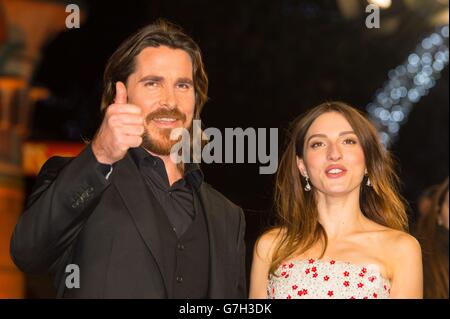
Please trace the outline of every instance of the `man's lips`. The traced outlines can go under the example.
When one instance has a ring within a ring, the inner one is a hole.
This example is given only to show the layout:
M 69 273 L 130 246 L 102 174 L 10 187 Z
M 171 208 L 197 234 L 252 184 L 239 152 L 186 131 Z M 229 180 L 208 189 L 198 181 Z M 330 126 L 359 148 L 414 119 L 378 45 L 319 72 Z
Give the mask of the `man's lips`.
M 325 175 L 329 178 L 338 178 L 343 176 L 346 174 L 347 170 L 344 166 L 340 165 L 329 165 L 325 170 Z
M 184 123 L 186 120 L 186 115 L 176 108 L 169 110 L 165 109 L 159 109 L 154 111 L 150 113 L 146 116 L 146 123 L 148 124 L 152 122 L 155 126 L 163 128 L 173 128 L 178 127 L 180 123 Z
M 155 123 L 157 126 L 168 127 L 173 127 L 177 126 L 178 121 L 180 121 L 179 119 L 171 117 L 160 117 L 156 118 L 153 118 L 151 121 Z

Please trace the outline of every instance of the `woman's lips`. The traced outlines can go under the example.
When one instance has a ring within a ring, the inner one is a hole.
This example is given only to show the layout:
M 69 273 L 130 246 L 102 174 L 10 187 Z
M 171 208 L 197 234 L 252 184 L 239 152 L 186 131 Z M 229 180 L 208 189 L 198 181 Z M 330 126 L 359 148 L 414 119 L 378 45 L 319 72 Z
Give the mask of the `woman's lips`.
M 346 171 L 341 171 L 337 173 L 332 173 L 328 171 L 329 172 L 325 172 L 325 175 L 329 178 L 338 178 L 343 176 L 348 172 Z
M 332 165 L 332 166 L 327 167 L 327 169 L 325 171 L 325 175 L 329 178 L 339 178 L 345 175 L 347 171 L 343 166 Z

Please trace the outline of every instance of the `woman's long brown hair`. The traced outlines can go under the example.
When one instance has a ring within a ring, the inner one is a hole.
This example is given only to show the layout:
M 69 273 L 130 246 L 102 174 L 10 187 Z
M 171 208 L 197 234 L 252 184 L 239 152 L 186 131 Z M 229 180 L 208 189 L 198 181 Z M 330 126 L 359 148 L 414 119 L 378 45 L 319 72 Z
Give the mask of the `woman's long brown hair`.
M 431 299 L 449 298 L 449 269 L 448 248 L 443 243 L 438 233 L 437 221 L 447 193 L 449 189 L 449 181 L 448 177 L 439 187 L 432 199 L 432 206 L 425 216 L 423 216 L 419 223 L 417 236 L 422 245 L 424 266 L 424 298 Z
M 394 171 L 394 165 L 390 154 L 379 141 L 376 129 L 359 111 L 342 102 L 328 102 L 316 106 L 305 115 L 294 120 L 291 127 L 286 148 L 281 158 L 276 180 L 275 193 L 275 205 L 277 212 L 278 222 L 275 228 L 279 230 L 269 273 L 273 274 L 283 261 L 305 252 L 321 240 L 323 246 L 321 258 L 323 256 L 327 247 L 327 236 L 324 229 L 318 221 L 318 212 L 314 194 L 314 190 L 308 192 L 304 191 L 304 183 L 296 162 L 296 157 L 303 158 L 303 150 L 306 133 L 313 122 L 321 115 L 328 112 L 336 112 L 344 116 L 353 129 L 361 144 L 364 153 L 366 165 L 372 187 L 365 186 L 366 178 L 361 182 L 360 203 L 361 209 L 366 217 L 382 225 L 399 230 L 407 230 L 407 216 L 405 210 L 405 202 L 399 194 L 398 187 L 398 178 Z

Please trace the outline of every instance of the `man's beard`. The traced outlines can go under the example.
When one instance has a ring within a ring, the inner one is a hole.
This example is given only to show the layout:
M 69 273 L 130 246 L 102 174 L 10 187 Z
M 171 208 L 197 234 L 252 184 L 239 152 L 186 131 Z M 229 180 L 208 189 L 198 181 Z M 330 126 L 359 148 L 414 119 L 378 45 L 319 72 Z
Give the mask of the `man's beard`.
M 141 146 L 151 153 L 162 156 L 169 156 L 171 152 L 172 147 L 177 143 L 178 143 L 181 137 L 179 139 L 171 140 L 170 136 L 172 129 L 167 128 L 163 129 L 156 129 L 159 131 L 155 134 L 150 134 L 147 128 L 145 128 L 145 131 L 142 137 L 142 142 Z
M 170 110 L 164 109 L 159 109 L 153 112 L 148 114 L 145 120 L 146 127 L 143 135 L 142 136 L 142 142 L 141 146 L 151 153 L 162 156 L 169 156 L 171 152 L 172 147 L 181 140 L 181 136 L 175 140 L 171 140 L 170 137 L 173 128 L 154 128 L 155 132 L 149 132 L 147 127 L 153 119 L 166 117 L 173 118 L 180 121 L 183 125 L 186 120 L 185 114 L 181 113 L 178 108 Z M 192 126 L 192 122 L 187 129 L 191 131 L 190 127 Z

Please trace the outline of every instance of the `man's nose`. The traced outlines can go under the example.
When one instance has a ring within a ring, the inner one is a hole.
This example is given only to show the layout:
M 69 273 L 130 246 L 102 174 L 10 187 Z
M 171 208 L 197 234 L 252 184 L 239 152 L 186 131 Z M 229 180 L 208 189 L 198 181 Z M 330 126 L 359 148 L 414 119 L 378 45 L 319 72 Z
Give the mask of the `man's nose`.
M 160 101 L 161 106 L 163 106 L 170 109 L 174 109 L 176 106 L 176 101 L 175 90 L 172 88 L 165 88 L 162 93 Z

